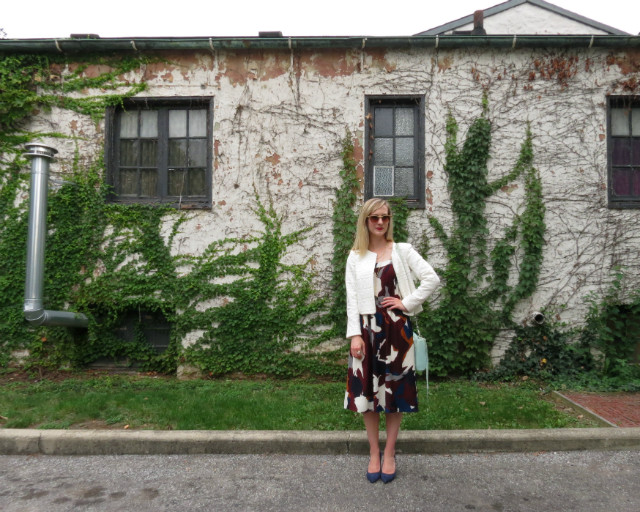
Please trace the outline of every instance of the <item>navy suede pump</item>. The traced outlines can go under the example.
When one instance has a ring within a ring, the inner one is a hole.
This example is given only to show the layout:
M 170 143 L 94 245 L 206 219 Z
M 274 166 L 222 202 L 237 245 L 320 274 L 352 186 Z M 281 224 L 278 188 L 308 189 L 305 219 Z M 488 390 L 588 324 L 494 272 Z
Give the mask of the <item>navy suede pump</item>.
M 367 478 L 370 483 L 374 483 L 380 479 L 382 474 L 380 469 L 380 471 L 371 473 L 369 472 L 366 473 Z M 382 455 L 380 458 L 380 468 L 382 467 Z
M 396 474 L 396 470 L 392 473 L 388 474 L 381 471 L 380 473 L 380 477 L 383 483 L 385 483 L 385 484 L 390 482 L 395 479 Z M 394 457 L 394 462 L 395 460 L 395 455 Z

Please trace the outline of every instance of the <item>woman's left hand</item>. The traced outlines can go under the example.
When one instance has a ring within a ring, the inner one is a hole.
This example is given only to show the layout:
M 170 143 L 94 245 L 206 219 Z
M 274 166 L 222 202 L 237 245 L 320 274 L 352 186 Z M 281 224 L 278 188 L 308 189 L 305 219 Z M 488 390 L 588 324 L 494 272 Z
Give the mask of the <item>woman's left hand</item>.
M 390 309 L 398 309 L 402 311 L 407 311 L 406 307 L 402 303 L 401 299 L 394 297 L 389 296 L 384 298 L 380 301 L 380 305 L 385 308 Z

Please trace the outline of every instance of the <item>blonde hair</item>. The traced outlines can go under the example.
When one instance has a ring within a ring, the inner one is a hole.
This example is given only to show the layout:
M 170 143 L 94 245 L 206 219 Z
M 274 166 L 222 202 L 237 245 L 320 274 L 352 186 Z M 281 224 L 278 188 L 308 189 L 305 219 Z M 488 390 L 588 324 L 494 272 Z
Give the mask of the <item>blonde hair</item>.
M 386 200 L 378 198 L 372 198 L 365 202 L 361 210 L 358 218 L 356 234 L 352 250 L 359 253 L 362 257 L 368 251 L 369 241 L 369 230 L 367 224 L 367 220 L 369 216 L 378 209 L 386 206 L 388 212 L 391 216 L 385 236 L 386 240 L 393 241 L 393 218 L 390 204 Z

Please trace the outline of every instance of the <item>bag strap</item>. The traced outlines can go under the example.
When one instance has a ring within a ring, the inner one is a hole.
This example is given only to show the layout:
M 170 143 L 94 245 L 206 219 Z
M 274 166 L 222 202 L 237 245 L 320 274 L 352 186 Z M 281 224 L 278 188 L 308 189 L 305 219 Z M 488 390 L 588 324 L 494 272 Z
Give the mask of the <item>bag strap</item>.
M 426 379 L 427 395 L 427 400 L 429 396 L 429 360 L 428 349 L 428 345 L 425 341 L 426 359 L 426 364 L 425 375 Z M 417 319 L 416 318 L 414 322 L 415 326 L 415 329 L 418 334 L 418 335 L 422 337 L 419 328 L 417 321 Z

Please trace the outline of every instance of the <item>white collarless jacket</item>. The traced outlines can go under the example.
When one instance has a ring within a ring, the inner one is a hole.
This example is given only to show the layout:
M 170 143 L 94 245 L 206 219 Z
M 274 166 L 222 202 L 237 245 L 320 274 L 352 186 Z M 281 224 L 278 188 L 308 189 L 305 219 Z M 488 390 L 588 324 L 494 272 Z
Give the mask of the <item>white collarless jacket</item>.
M 392 248 L 391 259 L 395 271 L 399 294 L 409 315 L 414 315 L 422 311 L 422 304 L 433 291 L 438 287 L 440 280 L 433 269 L 409 243 L 394 243 Z M 369 250 L 363 257 L 357 252 L 351 251 L 347 261 L 345 278 L 347 301 L 347 338 L 361 334 L 360 315 L 375 314 L 376 308 L 374 286 L 374 273 L 377 255 Z M 412 275 L 420 281 L 418 288 L 415 287 Z

